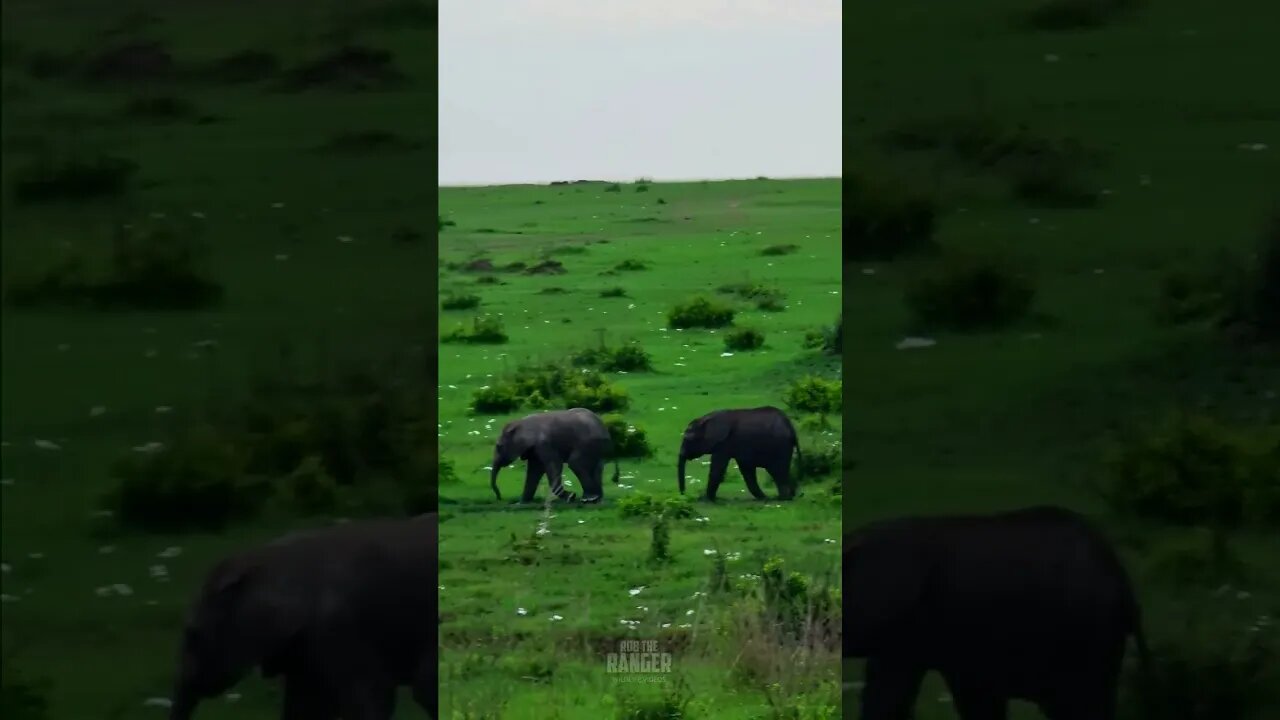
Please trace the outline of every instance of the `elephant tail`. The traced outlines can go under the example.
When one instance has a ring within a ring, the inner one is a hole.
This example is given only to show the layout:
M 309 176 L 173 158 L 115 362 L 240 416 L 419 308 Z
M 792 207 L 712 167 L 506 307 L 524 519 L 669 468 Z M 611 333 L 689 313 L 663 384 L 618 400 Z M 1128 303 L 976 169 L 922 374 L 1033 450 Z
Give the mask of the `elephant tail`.
M 620 481 L 620 470 L 618 461 L 618 457 L 613 458 L 615 468 L 614 473 L 612 477 L 612 482 L 617 485 Z

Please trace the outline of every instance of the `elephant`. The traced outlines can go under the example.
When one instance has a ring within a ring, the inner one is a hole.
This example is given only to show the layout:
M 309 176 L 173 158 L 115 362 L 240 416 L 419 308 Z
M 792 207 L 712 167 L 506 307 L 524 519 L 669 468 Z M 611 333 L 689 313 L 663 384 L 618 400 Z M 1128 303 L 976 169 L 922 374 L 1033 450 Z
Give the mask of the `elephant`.
M 910 717 L 925 673 L 936 670 L 948 685 L 956 712 L 964 720 L 1004 720 L 1010 699 L 1033 702 L 1049 720 L 1114 720 L 1120 675 L 1129 635 L 1133 635 L 1143 669 L 1150 667 L 1138 604 L 1128 575 L 1113 547 L 1085 517 L 1062 507 L 1044 505 L 988 514 L 909 516 L 868 524 L 846 535 L 843 548 L 844 658 L 866 658 L 860 707 L 862 720 L 906 720 Z
M 577 500 L 577 495 L 564 489 L 562 481 L 563 466 L 567 464 L 577 477 L 583 488 L 582 503 L 596 503 L 603 499 L 603 471 L 606 458 L 614 448 L 609 431 L 599 416 L 585 407 L 536 413 L 508 422 L 504 427 L 495 445 L 491 467 L 491 487 L 498 500 L 502 499 L 497 484 L 497 478 L 501 469 L 519 459 L 527 460 L 525 484 L 521 502 L 533 502 L 535 492 L 542 475 L 546 474 L 552 494 L 557 498 L 568 501 Z M 615 457 L 613 483 L 619 482 L 621 472 Z
M 279 678 L 283 684 L 282 720 L 387 720 L 393 716 L 399 686 L 410 686 L 414 701 L 434 720 L 438 717 L 436 677 L 438 611 L 437 588 L 438 515 L 430 513 L 413 517 L 364 520 L 286 535 L 267 543 L 226 557 L 212 568 L 188 611 L 178 653 L 178 669 L 171 700 L 170 720 L 190 720 L 201 701 L 225 693 L 257 666 L 265 678 Z
M 717 410 L 695 419 L 689 423 L 684 432 L 678 456 L 678 485 L 681 495 L 685 492 L 686 477 L 685 473 L 686 461 L 710 454 L 712 459 L 706 495 L 707 500 L 714 501 L 730 460 L 735 460 L 751 494 L 758 500 L 767 499 L 757 480 L 757 468 L 765 468 L 777 486 L 779 499 L 794 499 L 797 484 L 791 477 L 791 456 L 794 448 L 797 459 L 801 459 L 799 440 L 792 422 L 780 409 L 770 406 L 753 408 Z

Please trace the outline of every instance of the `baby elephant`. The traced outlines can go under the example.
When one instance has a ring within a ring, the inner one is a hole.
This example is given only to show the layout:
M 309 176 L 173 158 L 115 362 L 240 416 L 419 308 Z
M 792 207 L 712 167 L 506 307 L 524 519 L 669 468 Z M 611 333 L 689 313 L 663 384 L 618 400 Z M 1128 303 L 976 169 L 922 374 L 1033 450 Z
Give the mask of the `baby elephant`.
M 1111 545 L 1085 517 L 1064 508 L 1044 506 L 983 515 L 905 517 L 867 525 L 845 537 L 843 546 L 844 658 L 866 658 L 861 720 L 904 720 L 911 717 L 925 673 L 937 671 L 949 686 L 956 713 L 965 720 L 1004 720 L 1011 698 L 1036 703 L 1049 720 L 1112 720 L 1116 717 L 1117 689 L 1128 636 L 1134 635 L 1141 660 L 1147 660 L 1137 603 L 1126 572 Z
M 735 460 L 751 494 L 758 500 L 767 499 L 757 480 L 757 468 L 763 468 L 768 472 L 778 489 L 779 500 L 795 498 L 797 483 L 790 477 L 792 450 L 801 458 L 798 436 L 789 418 L 778 407 L 766 406 L 747 409 L 730 409 L 711 412 L 690 422 L 684 433 L 678 457 L 678 488 L 684 494 L 686 480 L 685 471 L 686 461 L 710 454 L 711 464 L 706 499 L 714 501 L 730 460 Z
M 527 503 L 532 502 L 540 479 L 545 473 L 552 493 L 556 498 L 571 501 L 577 496 L 563 488 L 562 469 L 567 464 L 577 477 L 583 489 L 582 502 L 587 503 L 599 502 L 603 497 L 602 477 L 606 459 L 614 447 L 608 430 L 598 415 L 588 409 L 575 408 L 532 414 L 506 424 L 495 444 L 491 473 L 491 487 L 497 499 L 502 500 L 496 481 L 500 470 L 518 459 L 527 460 L 526 479 L 521 501 Z M 620 471 L 615 457 L 612 482 L 619 483 Z
M 362 521 L 289 535 L 226 559 L 213 568 L 190 611 L 182 639 L 170 720 L 189 720 L 201 700 L 223 694 L 257 666 L 265 677 L 284 680 L 282 720 L 389 720 L 393 715 L 398 687 L 410 686 L 415 701 L 432 718 L 437 718 L 436 661 L 438 612 L 437 589 L 438 516 L 433 513 L 415 517 Z

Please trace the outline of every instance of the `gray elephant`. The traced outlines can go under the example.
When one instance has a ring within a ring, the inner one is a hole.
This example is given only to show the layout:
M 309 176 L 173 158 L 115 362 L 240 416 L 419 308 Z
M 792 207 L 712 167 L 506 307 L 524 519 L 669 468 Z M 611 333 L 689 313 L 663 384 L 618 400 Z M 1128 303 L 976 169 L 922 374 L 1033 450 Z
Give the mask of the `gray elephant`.
M 495 444 L 491 469 L 491 487 L 496 497 L 502 500 L 496 481 L 500 470 L 518 459 L 527 460 L 525 484 L 521 502 L 533 502 L 537 486 L 543 474 L 547 476 L 551 491 L 556 498 L 569 501 L 577 499 L 576 494 L 563 489 L 562 468 L 567 464 L 577 477 L 583 489 L 582 503 L 599 502 L 603 497 L 603 472 L 606 459 L 613 449 L 611 437 L 601 418 L 590 410 L 582 408 L 569 409 L 536 413 L 507 423 Z M 619 483 L 620 470 L 614 457 L 613 483 Z
M 964 720 L 1004 720 L 1011 698 L 1035 703 L 1050 720 L 1113 720 L 1116 712 L 1119 678 L 1128 636 L 1133 634 L 1144 667 L 1149 663 L 1137 604 L 1128 576 L 1112 546 L 1085 517 L 1060 507 L 1040 506 L 993 514 L 901 518 L 868 525 L 846 536 L 843 549 L 844 657 L 867 659 L 861 702 L 861 720 L 905 720 L 911 717 L 921 682 L 928 671 L 937 671 L 947 683 L 958 715 Z
M 765 406 L 756 408 L 717 410 L 690 421 L 684 432 L 678 459 L 678 486 L 682 495 L 685 491 L 686 477 L 685 473 L 686 461 L 710 454 L 711 464 L 706 499 L 714 501 L 730 460 L 736 462 L 750 492 L 757 500 L 767 499 L 757 480 L 757 468 L 764 468 L 777 486 L 779 499 L 794 499 L 797 484 L 791 477 L 792 450 L 801 458 L 798 436 L 790 419 L 777 407 Z
M 179 654 L 179 670 L 172 697 L 170 720 L 189 720 L 202 700 L 224 693 L 257 666 L 265 677 L 283 680 L 283 705 L 280 717 L 286 720 L 386 720 L 392 717 L 399 686 L 411 686 L 414 701 L 433 719 L 437 717 L 436 665 L 438 612 L 437 589 L 438 516 L 433 513 L 414 517 L 361 521 L 289 535 L 221 561 L 211 570 L 187 617 Z

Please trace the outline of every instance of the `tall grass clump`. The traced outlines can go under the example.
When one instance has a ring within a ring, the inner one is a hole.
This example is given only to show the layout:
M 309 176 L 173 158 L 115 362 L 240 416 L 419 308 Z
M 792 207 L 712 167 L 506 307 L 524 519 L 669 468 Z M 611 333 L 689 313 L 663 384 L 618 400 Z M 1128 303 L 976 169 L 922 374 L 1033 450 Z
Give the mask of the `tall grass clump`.
M 874 182 L 866 178 L 855 176 L 844 181 L 843 188 L 842 211 L 842 250 L 844 262 L 886 261 L 932 249 L 937 213 L 935 201 L 930 195 L 885 182 Z
M 839 414 L 842 404 L 842 383 L 838 380 L 830 380 L 810 375 L 793 382 L 787 390 L 785 396 L 785 403 L 795 411 L 819 414 Z
M 472 294 L 466 294 L 450 293 L 444 297 L 441 303 L 442 310 L 465 310 L 477 308 L 480 304 L 481 300 L 479 296 Z
M 917 324 L 924 328 L 964 331 L 974 331 L 1002 329 L 1024 319 L 1030 312 L 1035 296 L 1035 287 L 1030 278 L 1016 270 L 1008 260 L 993 257 L 953 254 L 935 262 L 916 277 L 905 293 L 905 301 Z
M 739 328 L 728 333 L 725 337 L 725 348 L 729 351 L 746 351 L 755 350 L 763 347 L 765 338 L 764 334 L 758 330 L 751 328 Z
M 475 317 L 469 327 L 462 323 L 441 337 L 441 342 L 450 343 L 489 344 L 505 344 L 509 339 L 503 327 L 502 321 L 496 316 Z
M 698 296 L 675 305 L 668 313 L 668 326 L 675 329 L 704 328 L 714 329 L 724 327 L 732 324 L 735 313 L 732 307 L 716 302 L 703 296 Z

